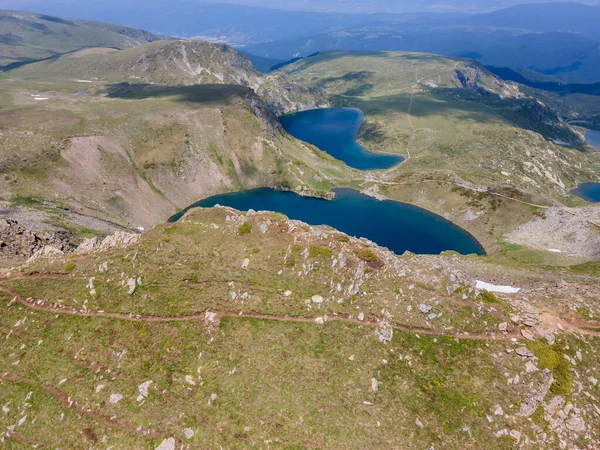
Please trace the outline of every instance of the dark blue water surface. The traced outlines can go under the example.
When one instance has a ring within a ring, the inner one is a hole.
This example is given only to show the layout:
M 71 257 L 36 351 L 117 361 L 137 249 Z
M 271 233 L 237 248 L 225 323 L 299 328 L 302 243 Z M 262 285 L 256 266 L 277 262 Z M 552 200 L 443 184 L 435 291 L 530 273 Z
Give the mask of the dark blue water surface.
M 585 135 L 585 141 L 589 144 L 597 148 L 600 148 L 600 131 L 592 130 L 586 130 Z
M 364 120 L 364 114 L 359 109 L 343 108 L 328 108 L 326 109 L 314 109 L 291 114 L 280 117 L 281 124 L 287 132 L 299 139 L 309 143 L 328 153 L 335 158 L 344 161 L 348 166 L 362 170 L 385 169 L 395 166 L 404 160 L 403 156 L 378 154 L 370 152 L 356 142 L 357 131 Z
M 596 203 L 600 202 L 600 183 L 581 183 L 576 190 L 571 191 L 571 193 L 580 197 L 590 202 Z
M 253 190 L 216 196 L 201 201 L 189 207 L 212 207 L 218 204 L 244 211 L 251 209 L 273 211 L 281 213 L 292 219 L 300 220 L 313 225 L 328 225 L 355 237 L 365 237 L 398 254 L 408 251 L 420 254 L 438 254 L 447 250 L 453 250 L 462 254 L 485 254 L 484 249 L 473 236 L 444 218 L 421 208 L 407 204 L 393 201 L 380 201 L 350 189 L 335 189 L 336 197 L 331 201 L 301 196 L 291 192 L 279 191 L 267 188 Z M 170 218 L 171 222 L 179 220 L 185 211 Z

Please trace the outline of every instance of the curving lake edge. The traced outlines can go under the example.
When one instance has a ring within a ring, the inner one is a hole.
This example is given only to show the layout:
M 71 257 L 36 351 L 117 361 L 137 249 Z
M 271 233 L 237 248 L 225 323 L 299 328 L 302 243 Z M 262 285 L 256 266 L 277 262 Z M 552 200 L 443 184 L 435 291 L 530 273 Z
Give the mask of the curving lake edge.
M 318 108 L 287 114 L 279 117 L 280 123 L 288 133 L 298 139 L 313 145 L 337 159 L 342 161 L 351 167 L 361 170 L 382 170 L 391 168 L 403 162 L 405 158 L 400 155 L 377 153 L 371 152 L 359 143 L 357 139 L 359 130 L 365 119 L 364 113 L 359 108 Z
M 569 192 L 570 193 L 591 203 L 600 203 L 600 183 L 590 182 L 585 183 L 580 183 L 577 188 Z
M 299 220 L 314 226 L 327 225 L 356 238 L 367 238 L 380 246 L 388 249 L 397 254 L 402 254 L 407 251 L 418 254 L 439 254 L 445 251 L 453 251 L 465 255 L 471 254 L 486 255 L 485 249 L 472 234 L 445 218 L 425 209 L 407 203 L 390 200 L 379 200 L 348 188 L 335 189 L 335 197 L 331 200 L 302 196 L 290 191 L 282 191 L 269 188 L 260 188 L 251 190 L 213 196 L 195 203 L 170 218 L 169 222 L 177 222 L 191 209 L 198 207 L 208 208 L 219 205 L 241 210 L 271 211 L 283 214 L 292 219 Z

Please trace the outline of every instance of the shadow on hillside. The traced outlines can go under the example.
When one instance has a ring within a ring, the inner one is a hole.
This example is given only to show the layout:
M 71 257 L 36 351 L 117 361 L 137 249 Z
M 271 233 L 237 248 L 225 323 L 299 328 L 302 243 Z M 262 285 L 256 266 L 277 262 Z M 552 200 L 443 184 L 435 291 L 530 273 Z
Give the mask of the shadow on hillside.
M 174 97 L 177 101 L 186 102 L 212 104 L 217 103 L 221 104 L 230 102 L 253 93 L 252 89 L 241 86 L 213 84 L 182 86 L 172 86 L 144 84 L 117 83 L 119 84 L 111 84 L 106 86 L 109 98 L 138 99 L 145 99 L 167 97 Z
M 568 143 L 573 149 L 584 150 L 585 146 L 579 135 L 572 131 L 569 126 L 560 121 L 555 111 L 529 98 L 518 99 L 502 98 L 491 92 L 480 90 L 437 88 L 425 93 L 415 94 L 413 100 L 411 108 L 411 116 L 418 118 L 438 116 L 449 122 L 470 120 L 475 122 L 491 124 L 496 123 L 500 126 L 504 123 L 523 129 L 538 133 L 549 141 Z M 368 116 L 388 116 L 396 112 L 407 113 L 412 98 L 408 92 L 396 95 L 384 96 L 363 100 L 337 97 L 335 102 L 337 106 L 351 106 L 358 107 Z M 432 120 L 430 127 L 435 128 L 435 122 Z

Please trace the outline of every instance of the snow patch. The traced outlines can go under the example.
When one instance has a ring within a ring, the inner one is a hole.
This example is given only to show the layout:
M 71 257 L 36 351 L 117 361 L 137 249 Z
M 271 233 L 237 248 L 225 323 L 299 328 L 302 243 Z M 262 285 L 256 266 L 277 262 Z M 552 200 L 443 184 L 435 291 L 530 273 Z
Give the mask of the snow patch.
M 503 293 L 511 294 L 513 293 L 517 293 L 522 289 L 509 286 L 494 285 L 489 283 L 478 280 L 476 280 L 476 289 L 486 290 L 490 292 Z

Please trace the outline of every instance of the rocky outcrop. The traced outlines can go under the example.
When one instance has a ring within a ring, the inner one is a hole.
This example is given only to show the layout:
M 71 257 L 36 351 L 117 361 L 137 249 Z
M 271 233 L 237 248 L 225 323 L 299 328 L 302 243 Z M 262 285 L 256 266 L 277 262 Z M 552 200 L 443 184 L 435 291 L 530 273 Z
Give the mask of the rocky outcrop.
M 97 237 L 88 239 L 84 239 L 75 252 L 79 254 L 85 254 L 97 251 L 105 251 L 111 249 L 125 248 L 138 242 L 140 238 L 139 234 L 124 232 L 120 231 L 101 240 Z
M 54 231 L 48 231 L 36 232 L 18 224 L 19 223 L 11 219 L 0 218 L 0 257 L 7 258 L 28 258 L 45 247 L 50 246 L 59 251 L 64 251 L 70 249 L 70 243 L 67 234 Z

